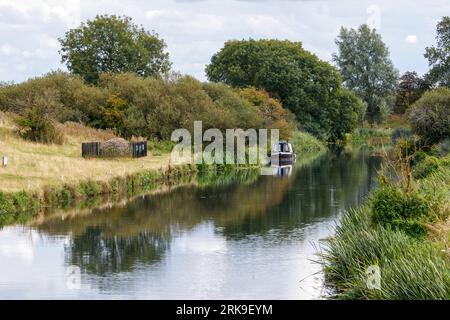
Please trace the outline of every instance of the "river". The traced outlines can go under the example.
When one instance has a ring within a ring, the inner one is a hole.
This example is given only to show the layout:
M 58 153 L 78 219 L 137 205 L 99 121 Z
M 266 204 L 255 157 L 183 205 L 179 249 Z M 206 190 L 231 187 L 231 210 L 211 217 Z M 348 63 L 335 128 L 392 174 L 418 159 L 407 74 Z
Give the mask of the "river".
M 276 176 L 241 174 L 237 179 L 228 179 L 212 185 L 199 183 L 180 186 L 167 191 L 138 197 L 131 201 L 78 212 L 72 210 L 69 214 L 59 213 L 21 225 L 8 226 L 0 230 L 0 299 L 315 299 L 324 297 L 323 278 L 316 254 L 321 240 L 332 235 L 334 227 L 343 211 L 364 201 L 368 193 L 376 184 L 376 176 L 381 160 L 368 152 L 343 153 L 330 153 L 306 163 L 298 162 L 287 176 Z

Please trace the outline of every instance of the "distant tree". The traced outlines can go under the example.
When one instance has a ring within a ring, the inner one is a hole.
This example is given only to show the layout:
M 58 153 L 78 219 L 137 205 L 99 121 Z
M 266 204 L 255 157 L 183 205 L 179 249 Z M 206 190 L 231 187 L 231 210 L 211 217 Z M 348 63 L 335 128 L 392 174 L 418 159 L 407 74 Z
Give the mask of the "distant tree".
M 89 20 L 81 26 L 66 33 L 64 38 L 60 38 L 62 62 L 66 64 L 70 71 L 81 76 L 89 83 L 97 83 L 100 73 L 107 72 L 117 73 L 126 72 L 132 72 L 140 76 L 153 76 L 168 72 L 171 66 L 168 54 L 165 50 L 166 44 L 156 33 L 149 32 L 131 22 L 131 18 L 112 15 L 100 15 L 93 20 Z
M 425 79 L 433 85 L 450 87 L 450 16 L 445 16 L 437 25 L 437 33 L 436 38 L 437 42 L 436 46 L 427 47 L 424 55 L 428 60 L 431 68 Z
M 394 112 L 398 114 L 403 114 L 409 106 L 421 97 L 426 88 L 425 82 L 422 78 L 418 76 L 416 72 L 411 72 L 407 71 L 400 78 L 400 82 L 397 89 L 395 99 Z
M 320 60 L 313 54 L 305 50 L 300 42 L 295 42 L 275 40 L 235 40 L 226 42 L 223 48 L 212 57 L 211 62 L 206 69 L 207 76 L 212 81 L 225 83 L 237 87 L 253 87 L 267 91 L 272 97 L 281 101 L 284 107 L 294 113 L 301 128 L 323 139 L 331 139 L 331 123 L 340 120 L 332 117 L 334 113 L 329 109 L 336 106 L 334 98 L 340 93 L 342 80 L 337 70 L 328 63 Z
M 366 115 L 369 122 L 373 123 L 380 120 L 383 109 L 387 102 L 387 98 L 395 92 L 398 74 L 389 57 L 389 50 L 382 40 L 381 36 L 373 29 L 364 24 L 360 26 L 357 30 L 351 29 L 341 28 L 340 33 L 335 41 L 338 47 L 338 52 L 333 55 L 333 59 L 337 65 L 342 75 L 346 87 L 354 91 L 367 105 Z
M 450 88 L 442 87 L 427 92 L 417 101 L 411 106 L 411 110 L 409 113 L 409 121 L 414 132 L 423 138 L 424 142 L 429 145 L 439 142 L 447 138 L 450 138 Z
M 258 107 L 258 110 L 263 120 L 263 128 L 274 128 L 279 129 L 280 138 L 285 139 L 289 139 L 296 128 L 295 121 L 295 116 L 288 110 L 283 108 L 281 103 L 277 99 L 271 98 L 269 94 L 263 90 L 259 90 L 253 87 L 247 87 L 239 90 L 239 94 L 249 102 Z

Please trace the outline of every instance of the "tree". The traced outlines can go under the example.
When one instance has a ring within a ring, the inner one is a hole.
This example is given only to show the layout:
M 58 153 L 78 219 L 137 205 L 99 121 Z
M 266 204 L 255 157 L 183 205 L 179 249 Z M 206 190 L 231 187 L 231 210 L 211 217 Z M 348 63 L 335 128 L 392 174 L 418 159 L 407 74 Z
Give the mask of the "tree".
M 169 54 L 165 52 L 166 44 L 156 33 L 147 31 L 131 22 L 131 18 L 112 15 L 99 15 L 93 20 L 89 20 L 81 26 L 66 33 L 64 38 L 60 38 L 62 62 L 66 64 L 70 71 L 81 76 L 89 83 L 97 83 L 100 73 L 107 72 L 117 73 L 126 72 L 132 72 L 140 76 L 154 76 L 170 71 Z
M 423 138 L 424 142 L 429 145 L 439 142 L 447 138 L 450 138 L 450 88 L 441 87 L 427 92 L 417 101 L 411 106 L 411 110 L 409 114 L 409 121 L 414 132 Z
M 333 99 L 338 93 L 341 88 L 341 78 L 338 71 L 328 63 L 320 60 L 313 54 L 303 49 L 302 44 L 297 42 L 274 40 L 251 40 L 234 40 L 226 42 L 223 48 L 212 57 L 211 62 L 206 69 L 207 76 L 212 81 L 225 83 L 237 87 L 253 87 L 267 91 L 272 97 L 281 101 L 284 107 L 294 113 L 301 128 L 321 138 L 327 139 L 331 138 L 330 131 L 331 123 L 340 119 L 332 119 L 330 110 Z
M 427 47 L 424 55 L 428 60 L 431 68 L 426 76 L 426 80 L 433 85 L 450 87 L 450 16 L 445 16 L 437 25 L 437 32 L 436 39 L 438 44 L 434 47 Z
M 403 114 L 410 105 L 419 99 L 425 90 L 425 82 L 422 78 L 418 76 L 416 72 L 411 72 L 407 71 L 400 78 L 400 82 L 396 92 L 395 103 L 394 108 L 394 112 L 398 114 Z
M 279 129 L 280 137 L 282 139 L 287 139 L 291 138 L 293 132 L 296 128 L 295 123 L 295 116 L 290 111 L 283 108 L 281 103 L 277 99 L 271 98 L 269 94 L 263 90 L 259 90 L 253 87 L 247 87 L 239 90 L 239 94 L 253 105 L 258 107 L 258 111 L 263 120 L 263 128 Z
M 338 47 L 338 52 L 333 55 L 333 60 L 337 65 L 342 75 L 346 87 L 356 92 L 361 99 L 367 104 L 367 110 L 366 115 L 370 123 L 373 123 L 379 119 L 382 111 L 382 106 L 387 104 L 387 97 L 395 92 L 398 74 L 389 58 L 389 51 L 379 34 L 373 29 L 364 24 L 360 26 L 357 30 L 342 27 L 339 35 L 335 41 Z

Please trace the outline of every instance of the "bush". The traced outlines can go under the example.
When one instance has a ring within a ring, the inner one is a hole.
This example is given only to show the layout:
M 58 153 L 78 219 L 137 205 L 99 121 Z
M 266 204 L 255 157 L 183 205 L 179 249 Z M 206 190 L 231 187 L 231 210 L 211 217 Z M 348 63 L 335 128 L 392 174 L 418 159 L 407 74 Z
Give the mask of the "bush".
M 24 139 L 42 143 L 51 144 L 51 143 L 58 144 L 62 144 L 64 140 L 62 133 L 57 130 L 51 120 L 47 118 L 40 108 L 35 107 L 28 110 L 24 116 L 21 116 L 16 119 L 16 124 L 17 124 L 20 136 Z
M 419 179 L 424 178 L 430 175 L 431 173 L 436 172 L 439 167 L 439 161 L 436 157 L 430 156 L 432 157 L 427 157 L 421 161 L 415 166 L 414 171 L 414 178 Z
M 437 143 L 447 138 L 450 138 L 450 88 L 438 88 L 431 91 L 426 92 L 421 98 L 412 105 L 409 115 L 409 121 L 414 132 L 420 136 L 430 145 Z
M 403 233 L 378 226 L 373 227 L 369 219 L 370 215 L 366 206 L 359 209 L 347 211 L 343 216 L 334 236 L 326 241 L 324 249 L 321 254 L 325 274 L 326 284 L 338 290 L 336 294 L 338 298 L 353 299 L 447 299 L 450 291 L 450 283 L 446 253 L 439 248 L 424 242 L 420 242 Z M 381 273 L 381 290 L 368 289 L 366 270 L 370 265 L 379 265 Z
M 411 139 L 413 136 L 411 130 L 404 128 L 400 128 L 402 127 L 394 129 L 394 130 L 391 135 L 392 144 L 396 145 L 397 140 L 402 139 Z
M 419 237 L 423 236 L 426 232 L 424 222 L 428 220 L 429 208 L 425 199 L 417 193 L 405 194 L 397 187 L 393 186 L 384 186 L 375 190 L 371 196 L 370 200 L 371 212 L 371 217 L 373 222 L 380 224 L 385 227 L 391 227 L 396 230 L 401 230 L 412 236 Z
M 296 131 L 298 132 L 294 132 L 292 139 L 290 141 L 292 144 L 294 151 L 297 155 L 299 157 L 303 156 L 304 154 L 313 153 L 319 154 L 325 152 L 327 149 L 324 143 L 308 133 L 304 132 Z

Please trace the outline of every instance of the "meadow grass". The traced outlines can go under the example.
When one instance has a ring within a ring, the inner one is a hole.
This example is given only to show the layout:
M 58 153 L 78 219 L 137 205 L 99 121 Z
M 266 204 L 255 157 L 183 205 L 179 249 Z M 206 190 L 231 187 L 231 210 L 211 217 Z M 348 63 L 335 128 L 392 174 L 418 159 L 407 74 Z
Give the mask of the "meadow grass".
M 114 177 L 132 174 L 145 170 L 157 170 L 167 167 L 170 161 L 170 156 L 166 150 L 157 150 L 158 155 L 152 154 L 155 143 L 151 144 L 149 150 L 150 156 L 142 158 L 98 159 L 100 158 L 85 159 L 81 157 L 81 142 L 104 141 L 114 137 L 113 131 L 105 130 L 98 130 L 75 123 L 58 124 L 57 127 L 64 135 L 65 142 L 61 145 L 50 145 L 32 142 L 20 139 L 10 115 L 0 114 L 0 156 L 9 156 L 8 167 L 0 167 L 0 191 L 7 192 L 31 191 L 36 192 L 42 192 L 45 187 L 57 187 L 66 184 L 72 185 L 85 180 L 107 181 Z
M 333 238 L 327 239 L 321 253 L 321 260 L 325 273 L 326 284 L 334 289 L 334 298 L 345 299 L 450 299 L 449 259 L 443 247 L 427 241 L 421 241 L 413 238 L 400 231 L 396 231 L 378 226 L 374 226 L 370 220 L 370 210 L 367 206 L 354 210 L 350 210 L 344 214 Z M 381 285 L 380 289 L 368 288 L 366 270 L 370 265 L 376 265 L 380 267 Z
M 440 166 L 433 172 L 421 179 L 414 180 L 413 187 L 417 195 L 424 199 L 427 209 L 426 237 L 415 237 L 404 230 L 376 223 L 374 219 L 373 198 L 364 207 L 347 211 L 342 217 L 333 237 L 326 240 L 320 254 L 322 264 L 325 272 L 326 284 L 335 291 L 333 297 L 341 299 L 450 299 L 450 293 L 450 174 L 450 155 L 440 160 Z M 366 270 L 371 265 L 376 265 L 380 267 L 381 275 L 381 286 L 380 290 L 368 288 Z

